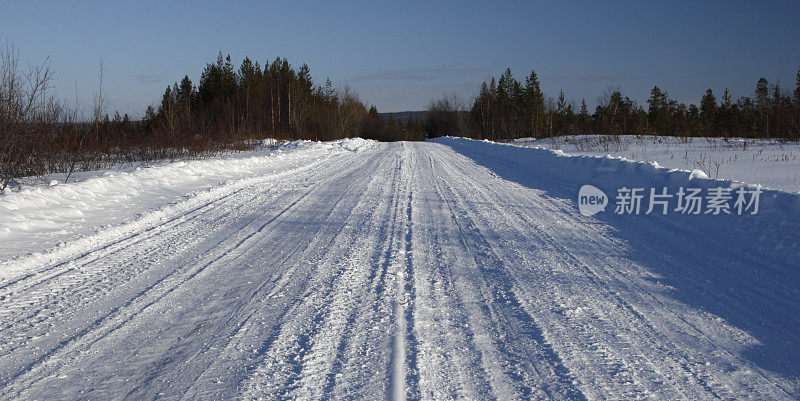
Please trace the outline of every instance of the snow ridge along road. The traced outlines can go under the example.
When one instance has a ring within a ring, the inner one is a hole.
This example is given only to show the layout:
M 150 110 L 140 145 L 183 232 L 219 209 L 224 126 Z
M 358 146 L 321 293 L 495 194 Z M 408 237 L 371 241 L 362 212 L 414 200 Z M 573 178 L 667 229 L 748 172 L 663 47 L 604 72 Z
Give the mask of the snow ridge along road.
M 548 151 L 451 138 L 421 143 L 381 143 L 353 140 L 330 144 L 307 144 L 285 152 L 290 162 L 271 164 L 272 153 L 241 163 L 227 180 L 141 214 L 123 220 L 76 239 L 63 232 L 64 244 L 41 254 L 14 254 L 0 264 L 0 399 L 471 399 L 775 399 L 800 399 L 800 276 L 799 268 L 800 196 L 768 190 L 761 215 L 741 219 L 701 217 L 696 220 L 657 216 L 579 215 L 575 205 L 576 190 L 584 183 L 609 184 L 621 178 L 674 186 L 688 179 L 688 174 L 615 160 L 567 157 Z M 6 235 L 17 240 L 26 236 L 9 224 Z M 726 185 L 730 182 L 706 180 L 696 185 Z M 144 186 L 139 191 L 149 195 L 154 189 Z

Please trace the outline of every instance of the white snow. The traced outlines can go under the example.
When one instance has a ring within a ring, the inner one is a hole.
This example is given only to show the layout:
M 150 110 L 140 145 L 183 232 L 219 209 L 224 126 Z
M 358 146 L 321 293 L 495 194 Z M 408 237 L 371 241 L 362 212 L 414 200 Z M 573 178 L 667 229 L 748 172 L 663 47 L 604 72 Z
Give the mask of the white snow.
M 357 151 L 371 146 L 371 142 L 360 139 L 349 139 L 331 143 L 316 143 L 309 141 L 292 142 L 273 149 L 263 148 L 258 151 L 238 153 L 218 158 L 163 163 L 153 166 L 139 166 L 125 169 L 82 173 L 67 185 L 58 185 L 58 180 L 52 180 L 48 187 L 32 185 L 0 195 L 0 261 L 21 254 L 40 252 L 76 235 L 87 235 L 100 226 L 115 225 L 129 220 L 148 211 L 155 210 L 193 196 L 227 181 L 289 172 L 344 151 Z M 4 274 L 0 268 L 0 277 Z
M 659 167 L 666 164 L 587 156 L 458 138 L 443 138 L 422 143 L 380 143 L 356 139 L 326 143 L 296 142 L 253 154 L 171 163 L 130 171 L 114 171 L 77 182 L 14 191 L 0 197 L 0 239 L 0 399 L 472 399 L 800 399 L 800 194 L 764 189 L 758 215 L 616 215 L 611 201 L 605 211 L 586 217 L 577 211 L 577 194 L 587 184 L 611 195 L 621 186 L 652 188 L 753 188 L 738 182 L 705 178 L 700 173 Z
M 727 139 L 717 138 L 682 138 L 659 136 L 612 136 L 582 135 L 537 139 L 526 138 L 510 141 L 515 145 L 561 150 L 569 154 L 581 155 L 621 157 L 630 160 L 648 162 L 655 162 L 664 167 L 687 170 L 702 170 L 708 177 L 735 180 L 752 184 L 760 184 L 767 188 L 791 192 L 800 192 L 800 142 L 788 142 L 775 140 L 734 138 Z

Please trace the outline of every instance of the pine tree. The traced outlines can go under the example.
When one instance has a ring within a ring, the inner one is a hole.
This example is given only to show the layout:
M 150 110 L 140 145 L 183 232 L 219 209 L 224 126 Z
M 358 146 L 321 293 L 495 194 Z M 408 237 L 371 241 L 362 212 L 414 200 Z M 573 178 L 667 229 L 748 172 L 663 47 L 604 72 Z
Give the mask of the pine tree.
M 757 83 L 755 93 L 756 97 L 755 101 L 755 105 L 759 115 L 759 120 L 760 132 L 768 137 L 770 134 L 770 102 L 768 82 L 765 78 L 761 77 Z
M 565 95 L 563 90 L 564 89 L 560 90 L 559 95 L 557 99 L 557 113 L 559 114 L 563 114 L 566 112 L 567 104 L 565 97 Z
M 580 131 L 579 134 L 586 134 L 588 129 L 588 125 L 590 117 L 586 103 L 584 97 L 581 100 L 579 119 L 579 127 Z
M 493 92 L 489 88 L 485 80 L 482 84 L 478 95 L 474 102 L 470 113 L 480 134 L 478 138 L 487 139 L 494 139 L 494 132 L 493 119 L 495 111 L 494 106 L 495 101 Z
M 651 95 L 647 102 L 649 106 L 648 109 L 648 116 L 651 127 L 659 134 L 667 134 L 667 120 L 669 119 L 668 100 L 667 93 L 662 91 L 656 86 L 650 91 Z
M 144 121 L 145 121 L 149 123 L 153 121 L 157 118 L 156 116 L 156 112 L 152 105 L 148 105 L 145 111 Z
M 177 96 L 179 100 L 184 102 L 188 104 L 191 102 L 194 92 L 194 88 L 192 82 L 187 74 L 181 81 L 178 89 Z
M 497 89 L 497 100 L 498 116 L 500 132 L 503 138 L 510 138 L 517 137 L 519 134 L 516 123 L 519 118 L 519 112 L 517 109 L 521 95 L 521 87 L 518 82 L 514 78 L 510 68 L 507 68 L 498 80 Z
M 717 113 L 717 106 L 716 99 L 711 89 L 707 89 L 706 94 L 702 97 L 700 107 L 700 116 L 704 123 L 705 135 L 709 136 L 713 136 L 714 132 L 714 125 Z
M 541 90 L 537 75 L 533 69 L 526 79 L 524 87 L 522 90 L 525 106 L 524 110 L 531 136 L 535 137 L 539 136 L 540 131 L 543 125 L 545 115 L 544 96 Z
M 508 67 L 499 79 L 498 84 L 498 92 L 499 96 L 504 97 L 511 99 L 513 95 L 513 83 L 515 80 L 511 71 Z
M 328 101 L 332 100 L 335 94 L 335 90 L 332 83 L 331 78 L 327 77 L 323 88 L 322 91 L 323 96 L 326 101 Z
M 581 101 L 580 112 L 580 116 L 583 122 L 588 121 L 589 115 L 587 106 L 584 98 L 582 98 Z
M 733 104 L 729 90 L 725 87 L 717 113 L 717 123 L 720 129 L 720 134 L 725 137 L 731 136 L 733 114 L 735 113 L 735 105 Z
M 721 105 L 720 103 L 721 108 L 725 109 L 729 109 L 731 107 L 732 103 L 731 97 L 728 88 L 724 88 L 723 95 Z
M 162 95 L 162 99 L 161 104 L 157 113 L 162 116 L 171 114 L 172 107 L 174 102 L 172 87 L 168 85 L 165 90 L 164 94 Z
M 648 112 L 652 117 L 662 110 L 664 106 L 664 100 L 665 96 L 658 87 L 659 86 L 654 86 L 650 93 L 651 95 L 647 102 L 649 106 Z
M 717 108 L 716 99 L 713 93 L 712 89 L 707 89 L 705 94 L 701 100 L 700 109 L 701 115 L 713 116 Z
M 796 79 L 796 86 L 793 93 L 793 101 L 796 109 L 800 112 L 800 69 L 799 67 L 797 72 Z
M 769 90 L 768 81 L 762 77 L 757 83 L 755 94 L 756 94 L 756 107 L 760 109 L 764 110 L 768 109 L 769 105 Z

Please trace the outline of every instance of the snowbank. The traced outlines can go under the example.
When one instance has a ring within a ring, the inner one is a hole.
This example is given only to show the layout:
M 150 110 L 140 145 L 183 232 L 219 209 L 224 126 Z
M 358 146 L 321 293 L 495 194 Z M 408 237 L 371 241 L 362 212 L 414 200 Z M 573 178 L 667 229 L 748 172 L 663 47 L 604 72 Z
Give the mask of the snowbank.
M 562 150 L 570 154 L 594 156 L 604 156 L 609 155 L 644 162 L 656 162 L 665 167 L 688 170 L 701 169 L 711 178 L 731 179 L 789 192 L 800 192 L 800 143 L 766 139 L 724 138 L 684 138 L 661 136 L 621 136 L 575 135 L 540 139 L 526 138 L 509 141 L 513 144 L 528 147 L 541 147 L 553 150 Z
M 459 138 L 438 138 L 433 141 L 450 147 L 507 180 L 515 181 L 525 186 L 542 190 L 546 195 L 570 200 L 578 214 L 577 199 L 579 188 L 586 184 L 600 188 L 610 199 L 605 211 L 587 219 L 600 219 L 614 226 L 640 222 L 648 224 L 649 219 L 658 219 L 681 230 L 704 233 L 709 242 L 727 249 L 733 249 L 760 258 L 771 258 L 800 267 L 800 194 L 767 189 L 761 189 L 758 214 L 749 214 L 713 215 L 709 214 L 685 215 L 671 209 L 667 215 L 656 213 L 645 215 L 650 188 L 659 192 L 665 187 L 670 194 L 676 194 L 680 188 L 700 188 L 704 196 L 710 188 L 725 188 L 734 191 L 741 187 L 752 191 L 755 186 L 735 181 L 704 178 L 698 172 L 664 168 L 655 163 L 638 162 L 616 157 L 609 157 L 568 155 L 559 150 L 525 147 Z M 615 201 L 619 188 L 644 188 L 645 197 L 640 215 L 615 215 Z
M 149 212 L 138 219 L 140 226 L 146 220 L 160 219 L 176 211 L 170 209 L 191 207 L 209 195 L 208 190 L 228 182 L 293 170 L 338 153 L 359 151 L 370 148 L 374 142 L 358 138 L 331 142 L 294 141 L 275 148 L 209 159 L 172 162 L 150 167 L 140 167 L 130 171 L 105 171 L 102 175 L 71 183 L 25 189 L 0 195 L 0 261 L 27 253 L 40 252 L 68 239 L 94 232 L 101 226 L 112 226 Z M 115 228 L 122 231 L 135 230 L 132 226 Z M 231 187 L 216 190 L 231 191 Z

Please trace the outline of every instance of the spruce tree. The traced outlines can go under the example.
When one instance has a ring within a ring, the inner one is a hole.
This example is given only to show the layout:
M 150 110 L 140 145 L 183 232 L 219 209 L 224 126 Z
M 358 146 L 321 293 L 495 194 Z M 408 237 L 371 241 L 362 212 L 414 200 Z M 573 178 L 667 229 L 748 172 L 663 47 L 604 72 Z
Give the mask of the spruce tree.
M 525 116 L 528 121 L 528 126 L 531 136 L 537 137 L 544 123 L 545 112 L 544 99 L 540 86 L 537 75 L 533 69 L 526 79 L 524 87 L 522 90 L 522 95 L 525 100 Z
M 557 113 L 562 114 L 566 113 L 567 103 L 565 97 L 565 95 L 563 90 L 564 89 L 560 90 L 559 95 L 557 99 Z
M 717 108 L 716 99 L 713 93 L 712 89 L 707 89 L 706 93 L 702 98 L 700 107 L 701 115 L 711 116 L 715 113 Z
M 756 105 L 759 109 L 766 110 L 769 106 L 769 92 L 768 81 L 762 77 L 757 83 L 755 94 L 756 94 Z
M 709 136 L 713 136 L 714 132 L 714 124 L 716 119 L 717 107 L 716 99 L 711 89 L 707 89 L 706 94 L 702 97 L 700 107 L 700 116 L 704 123 L 705 135 Z
M 168 85 L 165 90 L 164 94 L 162 95 L 162 99 L 161 104 L 158 111 L 159 116 L 164 116 L 170 114 L 172 109 L 173 99 L 174 99 L 173 94 L 172 87 Z
M 669 110 L 668 109 L 668 100 L 666 92 L 662 92 L 657 86 L 654 86 L 650 93 L 651 95 L 647 102 L 649 106 L 648 109 L 648 116 L 651 127 L 659 134 L 666 134 L 666 128 Z
M 763 76 L 757 83 L 755 94 L 756 96 L 755 103 L 759 116 L 759 124 L 761 128 L 760 130 L 762 134 L 769 137 L 770 133 L 770 102 L 768 82 Z
M 579 121 L 580 127 L 579 125 L 580 132 L 577 134 L 586 134 L 588 129 L 588 125 L 590 117 L 587 106 L 585 101 L 582 97 L 580 108 Z
M 726 87 L 723 92 L 722 99 L 717 114 L 717 122 L 720 128 L 720 134 L 725 137 L 730 136 L 732 125 L 732 121 L 735 110 L 729 90 Z
M 580 116 L 581 118 L 584 122 L 588 120 L 589 116 L 588 109 L 584 98 L 582 98 L 581 101 L 580 112 Z
M 797 72 L 796 79 L 796 86 L 793 93 L 793 101 L 796 109 L 800 112 L 800 69 L 799 67 Z
M 187 114 L 191 109 L 194 98 L 194 88 L 192 83 L 187 74 L 181 81 L 177 93 L 177 99 L 180 103 L 182 108 Z

